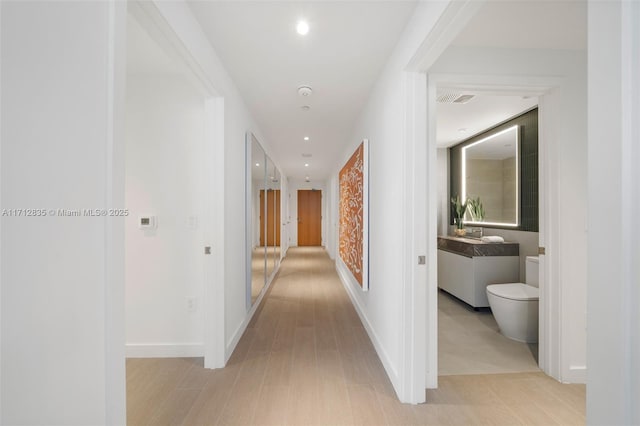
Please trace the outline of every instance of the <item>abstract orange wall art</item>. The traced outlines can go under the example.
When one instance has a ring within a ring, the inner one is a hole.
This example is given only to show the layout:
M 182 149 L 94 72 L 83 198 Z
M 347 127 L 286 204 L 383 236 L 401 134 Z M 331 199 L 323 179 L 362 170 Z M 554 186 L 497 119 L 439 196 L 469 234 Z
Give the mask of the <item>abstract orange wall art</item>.
M 368 290 L 368 141 L 364 140 L 346 163 L 339 173 L 339 256 L 363 290 Z

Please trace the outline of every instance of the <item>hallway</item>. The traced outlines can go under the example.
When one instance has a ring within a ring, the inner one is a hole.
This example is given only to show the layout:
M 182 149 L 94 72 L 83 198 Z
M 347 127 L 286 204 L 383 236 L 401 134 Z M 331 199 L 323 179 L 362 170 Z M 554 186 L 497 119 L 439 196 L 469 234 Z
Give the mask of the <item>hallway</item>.
M 427 404 L 413 405 L 400 404 L 369 339 L 335 271 L 334 265 L 322 247 L 290 248 L 271 288 L 226 367 L 218 370 L 202 369 L 202 359 L 127 359 L 127 420 L 130 425 L 153 424 L 211 425 L 216 424 L 366 424 L 439 424 L 444 425 L 489 423 L 494 424 L 584 424 L 584 385 L 562 385 L 540 373 L 440 377 L 440 389 L 427 392 Z

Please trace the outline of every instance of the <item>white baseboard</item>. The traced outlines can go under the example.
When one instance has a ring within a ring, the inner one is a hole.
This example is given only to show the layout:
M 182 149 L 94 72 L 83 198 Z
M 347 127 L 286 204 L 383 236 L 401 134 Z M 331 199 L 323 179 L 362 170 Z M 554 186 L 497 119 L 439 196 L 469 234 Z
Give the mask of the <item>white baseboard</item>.
M 224 361 L 225 367 L 229 360 L 248 324 L 253 315 L 254 314 L 250 314 L 245 319 L 239 326 L 233 334 L 231 338 L 225 345 L 225 356 Z
M 276 276 L 280 266 L 279 263 L 277 268 L 274 272 L 273 277 L 263 289 L 253 304 L 251 308 L 245 317 L 244 321 L 240 324 L 231 337 L 225 344 L 225 358 L 224 363 L 226 364 L 233 353 L 238 343 L 255 313 Z
M 165 343 L 163 344 L 136 344 L 130 343 L 126 345 L 126 358 L 168 358 L 191 357 L 203 357 L 205 352 L 204 347 L 204 343 L 178 344 Z
M 366 330 L 393 386 L 396 394 L 399 394 L 400 384 L 400 380 L 397 371 L 394 367 L 386 351 L 380 341 L 375 331 L 359 303 L 355 294 L 357 283 L 355 283 L 343 262 L 337 255 L 336 257 L 336 269 L 341 280 Z
M 586 384 L 587 378 L 587 366 L 570 366 L 568 371 L 565 377 L 563 377 L 563 383 L 571 383 Z

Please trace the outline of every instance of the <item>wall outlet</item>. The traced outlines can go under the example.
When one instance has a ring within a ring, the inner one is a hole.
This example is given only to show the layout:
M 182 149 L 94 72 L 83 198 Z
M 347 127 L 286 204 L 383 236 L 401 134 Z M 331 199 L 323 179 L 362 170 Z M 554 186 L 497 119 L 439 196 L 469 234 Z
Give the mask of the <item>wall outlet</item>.
M 187 311 L 190 313 L 195 313 L 197 310 L 197 298 L 193 297 L 187 297 L 186 302 L 187 300 Z

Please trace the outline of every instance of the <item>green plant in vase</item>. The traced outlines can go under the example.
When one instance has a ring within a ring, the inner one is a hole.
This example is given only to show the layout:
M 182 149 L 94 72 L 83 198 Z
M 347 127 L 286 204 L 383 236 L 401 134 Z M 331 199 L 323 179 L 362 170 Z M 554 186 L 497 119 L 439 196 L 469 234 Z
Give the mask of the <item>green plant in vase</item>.
M 468 211 L 470 215 L 473 222 L 480 222 L 484 220 L 485 215 L 485 211 L 482 203 L 480 200 L 480 196 L 476 198 L 471 198 L 467 200 L 468 207 Z
M 454 217 L 454 222 L 456 226 L 455 234 L 459 236 L 465 235 L 466 233 L 464 226 L 464 216 L 467 209 L 468 203 L 466 200 L 463 204 L 460 200 L 459 195 L 454 198 L 452 196 L 451 200 Z

